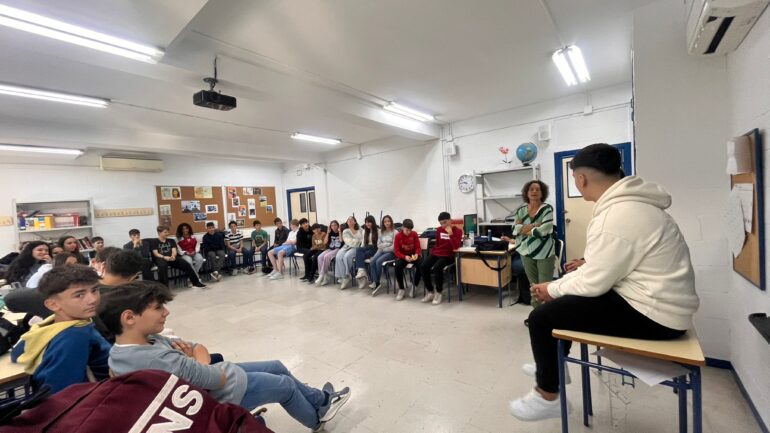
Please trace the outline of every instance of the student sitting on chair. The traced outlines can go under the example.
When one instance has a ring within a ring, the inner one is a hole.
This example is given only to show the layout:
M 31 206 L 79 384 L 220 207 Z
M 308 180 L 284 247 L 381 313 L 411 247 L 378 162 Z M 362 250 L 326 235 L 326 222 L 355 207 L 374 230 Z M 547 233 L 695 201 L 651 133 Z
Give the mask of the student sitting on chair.
M 61 253 L 53 260 L 53 264 L 46 264 L 40 267 L 33 277 L 28 280 L 27 287 L 15 289 L 6 294 L 3 298 L 6 306 L 10 311 L 17 312 L 30 313 L 41 318 L 45 318 L 51 315 L 52 311 L 45 306 L 45 299 L 37 289 L 43 277 L 53 269 L 65 266 L 78 264 L 76 255 L 69 253 Z
M 296 251 L 297 236 L 299 228 L 299 222 L 294 218 L 290 223 L 291 229 L 285 242 L 281 245 L 273 249 L 268 251 L 268 257 L 274 270 L 269 276 L 270 280 L 282 279 L 285 268 L 285 257 L 291 257 Z
M 63 248 L 64 252 L 73 253 L 77 258 L 79 263 L 85 265 L 89 265 L 90 261 L 81 253 L 80 248 L 80 244 L 77 238 L 73 236 L 65 235 L 58 240 L 58 244 Z
M 326 250 L 319 255 L 317 259 L 319 276 L 315 283 L 317 285 L 326 285 L 329 281 L 327 273 L 329 270 L 332 260 L 334 260 L 338 251 L 343 245 L 339 222 L 333 219 L 329 224 L 328 232 L 325 235 L 325 240 Z
M 93 246 L 93 250 L 88 253 L 88 257 L 93 263 L 93 259 L 95 259 L 97 254 L 105 248 L 104 239 L 100 236 L 95 236 L 91 238 L 91 242 Z
M 310 262 L 312 255 L 311 249 L 312 245 L 313 232 L 310 226 L 309 222 L 305 217 L 299 220 L 300 226 L 297 233 L 297 248 L 296 252 L 302 254 L 304 265 L 305 274 L 299 280 L 304 282 L 309 279 L 312 280 L 312 276 L 307 275 L 311 267 Z
M 280 361 L 247 362 L 238 364 L 225 361 L 210 366 L 211 358 L 207 348 L 202 345 L 178 339 L 171 339 L 160 335 L 170 311 L 164 305 L 173 299 L 173 295 L 167 287 L 151 282 L 136 282 L 114 288 L 104 295 L 103 305 L 100 309 L 100 318 L 117 340 L 109 356 L 109 365 L 114 374 L 125 374 L 144 369 L 162 370 L 176 375 L 206 390 L 220 402 L 237 404 L 249 410 L 268 403 L 279 403 L 295 419 L 307 427 L 320 432 L 325 423 L 334 417 L 350 396 L 350 391 L 347 387 L 337 392 L 329 382 L 321 390 L 309 387 L 292 375 Z
M 321 231 L 321 225 L 317 223 L 311 226 L 312 234 L 312 243 L 310 251 L 304 258 L 305 260 L 305 275 L 303 279 L 309 283 L 314 283 L 313 277 L 318 266 L 317 257 L 326 250 L 326 234 Z
M 230 221 L 228 225 L 229 230 L 225 235 L 225 242 L 227 249 L 227 253 L 231 274 L 233 276 L 237 275 L 237 268 L 236 255 L 240 253 L 243 259 L 243 263 L 248 275 L 254 273 L 253 258 L 253 250 L 247 248 L 242 245 L 243 234 L 238 230 L 237 221 Z
M 402 224 L 401 231 L 395 235 L 394 242 L 394 254 L 396 258 L 395 267 L 395 273 L 398 286 L 398 291 L 396 295 L 396 300 L 399 301 L 403 300 L 405 294 L 404 279 L 404 270 L 409 263 L 414 266 L 416 275 L 413 283 L 410 289 L 410 297 L 414 298 L 414 292 L 415 288 L 419 283 L 421 275 L 420 269 L 421 257 L 421 249 L 419 237 L 413 229 L 414 225 L 411 219 L 405 219 Z
M 226 255 L 225 249 L 226 249 L 225 237 L 224 233 L 216 229 L 216 225 L 212 222 L 207 222 L 206 227 L 207 233 L 203 236 L 201 244 L 201 252 L 206 255 L 208 261 L 212 272 L 211 275 L 215 281 L 219 281 L 221 277 L 219 271 L 222 269 Z
M 120 248 L 114 247 L 103 247 L 94 257 L 91 262 L 91 267 L 95 269 L 100 277 L 103 276 L 105 264 L 109 257 L 112 255 L 122 251 Z
M 177 246 L 174 240 L 168 238 L 169 230 L 167 226 L 158 226 L 157 229 L 158 236 L 152 248 L 152 254 L 155 259 L 155 263 L 157 267 L 158 277 L 159 282 L 165 285 L 169 284 L 168 272 L 168 268 L 172 267 L 183 271 L 194 287 L 202 288 L 206 287 L 200 280 L 191 265 L 178 256 Z
M 274 220 L 274 224 L 276 228 L 274 232 L 274 241 L 272 246 L 268 250 L 268 259 L 269 257 L 269 251 L 284 244 L 288 238 L 290 231 L 288 228 L 283 225 L 281 218 L 276 217 Z M 270 262 L 270 265 L 266 267 L 264 265 L 262 270 L 264 274 L 265 273 L 272 275 L 275 269 L 272 266 L 272 262 Z
M 115 286 L 128 283 L 137 279 L 138 274 L 141 270 L 142 262 L 140 257 L 130 251 L 120 251 L 113 254 L 109 255 L 104 265 L 104 270 L 101 282 L 102 286 Z
M 369 286 L 372 291 L 372 296 L 376 295 L 382 287 L 380 283 L 383 263 L 394 259 L 393 246 L 394 238 L 396 233 L 394 228 L 392 216 L 386 215 L 382 218 L 381 225 L 381 229 L 377 239 L 377 250 L 370 260 L 371 278 L 372 282 Z
M 335 276 L 341 279 L 340 289 L 346 289 L 351 284 L 351 271 L 356 251 L 356 248 L 360 247 L 363 241 L 363 234 L 354 216 L 350 216 L 347 220 L 347 228 L 344 229 L 342 234 L 343 240 L 343 245 L 336 254 L 335 263 Z
M 99 277 L 91 267 L 76 264 L 54 268 L 43 277 L 38 288 L 46 307 L 54 313 L 40 323 L 33 325 L 29 331 L 23 335 L 11 352 L 11 358 L 13 362 L 24 364 L 26 372 L 32 375 L 32 381 L 35 386 L 49 385 L 54 393 L 74 384 L 88 381 L 90 372 L 96 380 L 106 379 L 108 375 L 108 367 L 107 363 L 110 345 L 96 330 L 92 321 L 100 300 Z
M 52 261 L 50 254 L 50 247 L 46 242 L 40 241 L 31 241 L 24 245 L 20 253 L 11 263 L 4 276 L 4 278 L 8 284 L 13 283 L 18 283 L 23 287 L 29 287 L 28 282 L 38 271 L 42 267 L 48 264 Z M 49 264 L 48 269 L 51 269 Z
M 451 215 L 447 212 L 441 212 L 438 217 L 440 226 L 436 231 L 436 242 L 434 246 L 430 251 L 429 257 L 422 264 L 422 272 L 424 276 L 426 294 L 420 302 L 432 302 L 433 306 L 441 303 L 442 299 L 444 268 L 454 262 L 454 250 L 458 249 L 462 242 L 463 233 L 461 229 L 452 225 L 451 220 Z
M 262 225 L 259 220 L 255 220 L 253 224 L 254 229 L 251 234 L 252 243 L 255 252 L 258 251 L 261 253 L 261 266 L 263 269 L 266 268 L 267 262 L 267 253 L 269 246 L 269 236 L 267 232 L 262 229 Z
M 197 251 L 197 247 L 198 241 L 194 235 L 192 227 L 187 223 L 182 223 L 177 226 L 176 235 L 181 258 L 190 264 L 198 275 L 204 262 L 202 254 Z
M 671 196 L 661 187 L 635 176 L 625 177 L 621 167 L 621 156 L 618 150 L 608 144 L 593 144 L 580 150 L 571 162 L 575 184 L 585 200 L 595 202 L 592 218 L 588 225 L 584 264 L 557 281 L 532 285 L 533 296 L 545 303 L 529 314 L 529 329 L 532 349 L 536 364 L 536 388 L 510 404 L 511 413 L 520 420 L 531 421 L 560 417 L 557 341 L 552 335 L 554 328 L 638 339 L 665 340 L 681 337 L 692 325 L 692 318 L 700 303 L 694 287 L 694 274 L 687 245 L 676 223 L 665 211 L 671 204 Z
M 377 252 L 378 232 L 378 228 L 374 216 L 368 215 L 365 219 L 364 223 L 363 246 L 356 248 L 355 262 L 355 266 L 357 270 L 356 277 L 359 289 L 363 289 L 368 281 L 368 277 L 365 269 L 366 263 L 365 261 L 373 256 Z
M 123 245 L 123 249 L 132 251 L 142 258 L 142 279 L 149 281 L 155 280 L 154 274 L 152 270 L 154 264 L 151 258 L 151 252 L 148 244 L 146 246 L 142 240 L 140 231 L 137 229 L 132 229 L 129 231 L 130 241 Z

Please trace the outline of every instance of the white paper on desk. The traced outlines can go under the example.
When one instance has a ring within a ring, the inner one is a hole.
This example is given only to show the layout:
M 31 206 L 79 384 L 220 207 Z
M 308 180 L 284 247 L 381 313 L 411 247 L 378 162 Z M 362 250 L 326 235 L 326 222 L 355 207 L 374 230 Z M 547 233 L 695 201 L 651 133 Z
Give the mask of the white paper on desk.
M 753 184 L 741 183 L 734 185 L 733 190 L 737 192 L 741 200 L 744 224 L 744 230 L 750 233 L 752 228 L 753 214 Z
M 653 386 L 659 384 L 664 381 L 689 373 L 689 370 L 673 362 L 650 358 L 610 349 L 600 349 L 593 354 L 607 358 L 626 370 L 648 385 Z
M 727 206 L 722 215 L 722 230 L 728 242 L 730 250 L 734 257 L 738 256 L 742 250 L 745 240 L 745 234 L 741 199 L 737 191 L 738 190 L 732 189 L 728 196 Z

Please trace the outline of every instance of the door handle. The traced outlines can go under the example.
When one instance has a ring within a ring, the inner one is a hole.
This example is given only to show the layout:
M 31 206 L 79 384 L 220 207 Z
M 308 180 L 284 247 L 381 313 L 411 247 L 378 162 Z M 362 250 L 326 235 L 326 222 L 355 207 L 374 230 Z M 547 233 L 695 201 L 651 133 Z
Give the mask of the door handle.
M 568 218 L 564 221 L 567 223 L 571 223 L 571 219 L 569 218 Z

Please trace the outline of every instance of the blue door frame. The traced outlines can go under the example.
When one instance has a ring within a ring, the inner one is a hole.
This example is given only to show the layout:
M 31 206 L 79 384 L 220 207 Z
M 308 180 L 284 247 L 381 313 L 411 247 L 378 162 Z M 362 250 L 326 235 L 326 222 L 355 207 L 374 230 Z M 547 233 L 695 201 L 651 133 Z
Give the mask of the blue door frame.
M 316 191 L 315 190 L 315 186 L 310 186 L 312 187 L 308 187 L 298 188 L 286 190 L 286 194 L 288 215 L 288 221 L 292 221 L 291 201 L 290 197 L 291 193 L 298 192 Z
M 563 193 L 562 163 L 563 159 L 575 156 L 580 149 L 573 150 L 554 153 L 554 158 L 556 202 L 556 213 L 557 235 L 564 243 L 564 247 L 566 252 L 566 240 Z M 626 175 L 634 175 L 634 166 L 632 162 L 632 147 L 630 142 L 612 145 L 621 152 L 622 164 L 623 169 Z

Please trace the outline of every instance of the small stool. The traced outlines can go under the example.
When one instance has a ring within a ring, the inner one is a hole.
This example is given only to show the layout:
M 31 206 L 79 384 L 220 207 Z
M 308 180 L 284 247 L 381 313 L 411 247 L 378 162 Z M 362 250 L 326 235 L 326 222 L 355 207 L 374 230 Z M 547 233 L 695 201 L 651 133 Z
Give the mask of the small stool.
M 700 366 L 705 365 L 705 359 L 696 335 L 692 329 L 683 336 L 673 340 L 645 340 L 601 335 L 574 331 L 554 329 L 551 335 L 558 340 L 558 365 L 559 369 L 562 433 L 568 433 L 568 421 L 565 376 L 566 362 L 574 363 L 581 366 L 581 376 L 583 399 L 583 424 L 589 426 L 589 415 L 593 415 L 589 371 L 590 367 L 628 377 L 636 377 L 628 371 L 591 362 L 588 355 L 588 344 L 645 357 L 675 362 L 690 370 L 689 373 L 660 383 L 677 390 L 679 409 L 679 433 L 687 433 L 687 390 L 692 390 L 693 433 L 702 433 L 702 399 Z M 565 345 L 567 341 L 580 343 L 581 359 L 576 359 L 565 355 Z

